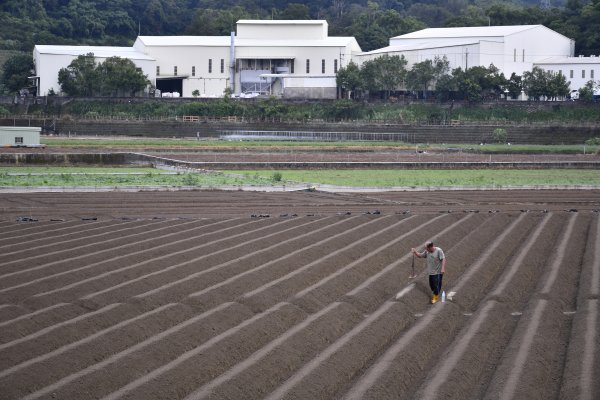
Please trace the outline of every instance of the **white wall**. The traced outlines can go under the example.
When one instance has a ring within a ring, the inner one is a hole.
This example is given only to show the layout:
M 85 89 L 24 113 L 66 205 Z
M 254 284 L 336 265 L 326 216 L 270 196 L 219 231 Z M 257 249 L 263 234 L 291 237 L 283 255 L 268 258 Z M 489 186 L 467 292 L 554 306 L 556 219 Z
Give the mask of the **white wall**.
M 31 146 L 40 145 L 40 137 L 41 127 L 20 127 L 0 126 L 0 146 L 14 146 L 16 145 Z M 15 137 L 22 137 L 22 143 L 16 143 Z
M 52 54 L 42 53 L 41 55 L 35 48 L 33 54 L 36 73 L 39 77 L 39 83 L 38 94 L 42 96 L 46 96 L 52 88 L 56 94 L 62 92 L 58 81 L 58 74 L 60 69 L 68 67 L 77 57 L 76 55 Z M 155 61 L 151 60 L 136 60 L 132 60 L 137 67 L 142 69 L 143 74 L 147 76 L 150 82 L 154 83 L 155 79 Z M 96 63 L 104 62 L 107 57 L 95 57 Z M 86 52 L 82 52 L 84 55 Z
M 571 62 L 566 61 L 563 63 L 545 63 L 543 62 L 535 63 L 535 65 L 547 71 L 551 71 L 555 73 L 562 73 L 570 84 L 570 89 L 579 89 L 585 86 L 588 81 L 600 82 L 600 57 L 573 57 Z
M 247 39 L 271 39 L 283 40 L 290 39 L 321 40 L 326 38 L 328 34 L 328 26 L 326 21 L 297 22 L 293 21 L 259 21 L 249 22 L 241 20 L 237 24 L 237 37 Z

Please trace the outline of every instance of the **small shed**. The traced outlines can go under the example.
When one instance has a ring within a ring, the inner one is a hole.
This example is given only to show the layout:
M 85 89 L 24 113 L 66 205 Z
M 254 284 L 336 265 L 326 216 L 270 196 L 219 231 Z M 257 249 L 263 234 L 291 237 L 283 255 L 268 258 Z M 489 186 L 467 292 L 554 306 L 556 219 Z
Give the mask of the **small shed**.
M 4 126 L 0 126 L 0 146 L 5 147 L 43 147 L 40 143 L 40 137 L 41 127 L 24 127 Z

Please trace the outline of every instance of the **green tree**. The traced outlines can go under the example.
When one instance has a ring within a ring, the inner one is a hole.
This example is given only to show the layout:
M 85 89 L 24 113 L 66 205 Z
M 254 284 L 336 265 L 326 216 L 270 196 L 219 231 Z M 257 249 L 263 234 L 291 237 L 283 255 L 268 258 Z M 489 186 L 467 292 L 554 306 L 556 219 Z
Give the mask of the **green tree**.
M 19 54 L 11 57 L 5 62 L 2 69 L 1 82 L 11 94 L 17 92 L 21 89 L 27 87 L 30 83 L 27 77 L 31 76 L 33 68 L 34 68 L 32 56 L 31 55 Z
M 278 15 L 278 19 L 287 20 L 306 20 L 310 19 L 310 10 L 308 6 L 304 4 L 294 3 L 288 3 L 286 8 Z
M 519 97 L 523 88 L 522 77 L 513 72 L 507 82 L 505 86 L 505 90 L 508 90 L 508 96 L 513 99 L 515 99 Z
M 386 54 L 384 55 L 364 62 L 361 69 L 361 76 L 364 84 L 364 88 L 370 92 L 383 92 L 386 99 L 389 97 L 391 91 L 399 89 L 405 78 L 407 61 L 404 57 L 396 55 L 392 56 Z
M 591 102 L 593 99 L 594 92 L 600 88 L 600 81 L 596 82 L 592 81 L 594 80 L 590 80 L 586 82 L 586 84 L 581 88 L 579 88 L 579 100 L 582 101 L 587 102 Z
M 97 75 L 101 82 L 101 93 L 104 95 L 117 96 L 121 94 L 128 96 L 133 96 L 137 92 L 144 90 L 150 83 L 146 76 L 142 73 L 141 69 L 137 68 L 133 61 L 129 59 L 118 57 L 110 57 L 97 66 Z
M 523 77 L 523 89 L 528 96 L 534 100 L 541 100 L 542 98 L 551 99 L 555 99 L 558 97 L 565 97 L 569 92 L 569 84 L 564 76 L 564 75 L 546 71 L 538 67 L 534 67 L 531 71 L 524 72 Z
M 338 87 L 342 89 L 342 97 L 350 98 L 354 96 L 362 89 L 363 85 L 359 66 L 352 61 L 346 66 L 339 69 L 336 78 L 336 82 Z
M 95 58 L 93 52 L 88 54 L 79 56 L 70 63 L 68 67 L 59 70 L 58 81 L 62 91 L 69 96 L 92 96 L 100 92 L 101 84 L 96 67 Z
M 432 89 L 440 78 L 448 73 L 449 69 L 449 63 L 446 57 L 441 58 L 436 56 L 433 60 L 426 60 L 422 62 L 413 64 L 412 68 L 406 73 L 406 88 L 410 90 L 422 91 L 425 99 L 427 91 Z

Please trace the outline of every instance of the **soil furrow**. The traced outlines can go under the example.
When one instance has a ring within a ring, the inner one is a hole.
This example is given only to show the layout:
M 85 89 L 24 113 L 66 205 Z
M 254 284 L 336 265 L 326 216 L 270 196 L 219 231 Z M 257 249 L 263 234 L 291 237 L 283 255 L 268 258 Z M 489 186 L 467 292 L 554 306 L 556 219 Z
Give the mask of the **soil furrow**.
M 198 270 L 196 263 L 224 253 L 230 254 L 238 249 L 247 254 L 248 249 L 244 248 L 249 246 L 253 249 L 260 245 L 264 245 L 262 242 L 270 238 L 276 237 L 278 241 L 285 238 L 286 234 L 298 235 L 297 230 L 308 226 L 319 225 L 327 220 L 318 220 L 303 223 L 268 234 L 230 246 L 191 259 L 187 258 L 185 261 L 175 264 L 171 264 L 156 271 L 141 275 L 129 280 L 124 280 L 120 283 L 98 291 L 87 294 L 82 298 L 87 299 L 94 298 L 116 290 L 126 286 L 130 286 L 141 281 L 145 281 L 143 287 L 145 288 L 154 286 L 149 278 L 155 278 L 159 285 L 164 281 L 165 274 L 168 274 L 169 279 L 175 278 L 182 274 L 185 266 Z M 127 290 L 126 296 L 130 296 L 137 292 L 131 288 Z M 258 249 L 249 254 L 257 255 L 266 250 L 264 248 L 259 250 Z M 207 272 L 207 270 L 195 273 L 198 276 Z M 191 275 L 187 275 L 182 279 L 187 279 Z M 256 230 L 252 233 L 258 233 L 260 230 Z M 169 284 L 176 285 L 175 281 Z M 114 294 L 109 297 L 115 298 Z M 158 291 L 158 288 L 154 289 Z
M 407 223 L 413 222 L 410 218 L 402 220 L 350 243 L 331 252 L 327 256 L 304 265 L 280 277 L 267 282 L 261 286 L 242 295 L 240 301 L 246 304 L 252 304 L 253 309 L 262 307 L 273 302 L 277 292 L 281 293 L 278 297 L 288 298 L 290 293 L 297 293 L 299 289 L 325 276 L 337 276 L 339 271 L 345 272 L 346 268 L 350 269 L 362 262 L 385 251 L 399 240 L 385 241 L 387 243 L 371 250 L 382 239 L 382 235 L 390 235 L 389 231 Z M 341 256 L 350 249 L 364 255 L 356 260 L 356 256 L 350 256 L 347 262 Z M 330 267 L 327 262 L 335 258 Z M 333 272 L 328 271 L 333 268 Z
M 143 350 L 152 345 L 161 341 L 178 332 L 199 322 L 203 322 L 215 314 L 220 312 L 227 311 L 233 314 L 232 309 L 233 303 L 224 303 L 218 307 L 201 314 L 197 315 L 151 337 L 105 359 L 100 362 L 96 363 L 63 378 L 25 397 L 27 399 L 32 399 L 41 397 L 49 394 L 68 390 L 62 388 L 76 381 L 80 381 L 85 377 L 123 360 L 127 356 Z M 62 394 L 68 399 L 71 395 Z
M 113 255 L 117 249 L 123 250 L 123 254 L 115 253 L 118 254 L 108 259 L 102 256 L 105 251 L 101 251 L 97 257 L 93 258 L 98 260 L 82 266 L 78 263 L 75 264 L 76 267 L 70 268 L 65 271 L 54 273 L 45 270 L 46 275 L 25 282 L 11 287 L 0 289 L 0 294 L 12 291 L 19 289 L 18 294 L 21 298 L 32 295 L 38 294 L 42 291 L 28 286 L 51 280 L 57 281 L 56 285 L 74 281 L 77 277 L 75 273 L 90 270 L 91 273 L 100 274 L 103 270 L 99 267 L 105 265 L 109 268 L 118 267 L 120 263 L 126 263 L 129 258 L 146 260 L 150 260 L 154 259 L 154 254 L 164 254 L 164 249 L 173 246 L 179 246 L 183 243 L 201 238 L 206 236 L 210 236 L 211 232 L 207 233 L 201 233 L 192 237 L 188 236 L 184 238 L 173 241 L 165 242 L 159 245 L 154 245 L 150 251 L 145 248 L 132 252 L 130 248 L 134 246 L 139 249 L 141 243 L 150 244 L 154 241 L 159 240 L 163 240 L 168 237 L 183 235 L 208 227 L 212 229 L 224 224 L 222 222 L 217 222 L 208 225 L 181 230 L 177 232 L 170 233 L 157 237 L 153 236 L 134 243 L 118 246 L 113 249 Z M 254 223 L 254 221 L 238 223 L 234 220 L 228 220 L 227 223 L 237 223 L 232 227 L 220 228 L 217 232 L 239 228 L 242 226 Z M 188 247 L 179 252 L 184 253 Z M 35 268 L 38 269 L 44 268 L 44 266 Z M 23 290 L 24 287 L 28 287 L 27 290 Z M 119 260 L 119 264 L 114 263 Z M 64 265 L 69 265 L 66 261 Z M 26 277 L 21 278 L 25 281 Z
M 101 251 L 85 253 L 75 257 L 47 262 L 33 267 L 26 263 L 22 266 L 18 265 L 13 268 L 14 272 L 3 274 L 2 279 L 4 280 L 10 276 L 25 275 L 25 277 L 34 277 L 38 275 L 32 275 L 31 272 L 43 270 L 45 271 L 40 272 L 41 276 L 46 276 L 53 272 L 57 274 L 56 269 L 51 269 L 52 272 L 48 272 L 44 270 L 57 265 L 60 267 L 72 260 L 76 261 L 88 258 L 94 258 L 93 256 L 97 254 L 102 255 L 107 251 L 104 250 L 99 250 Z M 144 243 L 152 241 L 152 240 L 161 239 L 183 233 L 180 228 L 187 225 L 193 224 L 193 222 L 185 222 L 173 227 L 172 226 L 156 229 L 156 231 L 175 229 L 179 229 L 175 232 L 168 233 L 157 238 L 145 239 L 112 247 L 109 251 L 113 253 L 119 250 L 123 250 L 126 255 L 130 254 L 124 251 L 133 246 L 137 247 Z M 185 229 L 184 232 L 198 229 L 196 228 L 191 228 L 189 229 Z M 145 231 L 146 235 L 154 231 Z M 106 259 L 104 256 L 102 259 Z
M 5 349 L 40 337 L 60 328 L 77 323 L 84 320 L 109 311 L 121 305 L 120 303 L 115 303 L 100 309 L 82 314 L 70 319 L 57 323 L 55 322 L 60 319 L 58 318 L 52 322 L 56 323 L 39 330 L 39 326 L 35 326 L 38 330 L 31 329 L 32 333 L 14 339 L 10 341 L 4 341 L 0 346 L 0 351 Z M 63 314 L 61 317 L 65 317 Z
M 21 253 L 8 253 L 6 259 L 2 260 L 3 265 L 6 266 L 18 263 L 22 265 L 36 265 L 38 261 L 48 262 L 61 260 L 76 256 L 82 253 L 87 253 L 87 250 L 102 251 L 106 251 L 112 249 L 116 243 L 119 243 L 129 238 L 135 238 L 146 233 L 148 230 L 146 227 L 164 223 L 161 221 L 149 221 L 133 227 L 127 227 L 113 230 L 114 234 L 106 233 L 92 235 L 78 239 L 63 242 L 55 244 L 56 250 L 46 251 L 42 254 L 38 254 L 26 257 L 14 257 L 14 254 L 24 255 Z M 120 232 L 127 232 L 131 231 L 135 232 L 122 236 L 119 235 Z M 72 247 L 63 246 L 69 242 L 76 245 Z M 104 237 L 106 239 L 95 241 L 93 238 Z
M 278 242 L 265 248 L 249 253 L 244 253 L 237 257 L 221 263 L 205 268 L 198 272 L 184 276 L 183 278 L 164 284 L 135 296 L 137 298 L 145 298 L 150 297 L 179 285 L 186 283 L 206 274 L 210 274 L 216 271 L 218 272 L 222 269 L 240 264 L 244 267 L 252 267 L 248 260 L 260 260 L 264 261 L 269 260 L 267 264 L 271 264 L 286 258 L 292 254 L 286 254 L 285 256 L 272 259 L 273 256 L 267 252 L 271 252 L 277 256 L 282 253 L 278 250 L 288 244 L 303 240 L 308 238 L 312 239 L 307 246 L 312 247 L 316 246 L 315 242 L 319 243 L 321 238 L 315 234 L 324 235 L 327 239 L 327 231 L 339 225 L 345 225 L 356 220 L 352 219 L 343 219 L 331 224 L 316 229 L 312 229 L 302 234 Z M 228 276 L 234 280 L 236 275 L 234 271 L 234 276 L 229 275 L 219 274 L 218 281 Z M 349 229 L 353 230 L 361 227 L 364 223 L 359 223 L 359 225 Z M 264 264 L 259 264 L 257 268 L 261 268 Z M 342 235 L 346 232 L 336 234 L 336 236 Z M 209 282 L 205 277 L 203 282 Z M 304 249 L 301 244 L 300 251 Z M 187 288 L 182 291 L 186 292 Z
M 160 256 L 155 258 L 147 259 L 143 261 L 128 265 L 124 267 L 112 270 L 81 279 L 69 284 L 36 293 L 33 297 L 41 297 L 55 294 L 55 293 L 68 291 L 73 288 L 79 287 L 90 282 L 95 282 L 106 277 L 111 277 L 110 281 L 112 282 L 112 276 L 141 267 L 149 264 L 153 264 L 158 260 L 162 260 L 166 259 L 170 260 L 175 259 L 179 256 L 183 259 L 191 252 L 200 250 L 213 245 L 220 244 L 232 240 L 240 236 L 244 236 L 267 229 L 271 229 L 279 225 L 288 223 L 288 221 L 280 221 L 252 230 L 243 232 L 235 235 L 227 235 L 226 237 L 208 241 L 196 246 L 190 247 L 184 247 L 183 249 L 171 252 L 165 252 Z M 226 228 L 216 232 L 220 234 L 224 231 L 227 231 L 233 228 Z M 70 299 L 77 298 L 80 294 L 71 294 Z M 208 235 L 201 235 L 197 238 L 200 238 Z
M 298 256 L 301 254 L 305 254 L 310 250 L 315 250 L 313 257 L 313 261 L 326 259 L 330 257 L 331 252 L 327 246 L 331 245 L 332 248 L 336 248 L 334 240 L 346 239 L 352 243 L 361 240 L 355 237 L 356 234 L 351 235 L 347 234 L 355 232 L 340 232 L 325 239 L 308 245 L 302 246 L 278 258 L 225 279 L 216 284 L 192 293 L 188 295 L 189 299 L 195 304 L 207 304 L 211 302 L 215 295 L 216 290 L 227 298 L 233 296 L 234 298 L 247 292 L 249 288 L 255 288 L 258 286 L 298 268 L 306 262 L 312 262 L 307 258 L 303 259 Z M 375 223 L 383 221 L 388 223 L 389 217 L 385 217 L 372 220 L 364 224 L 364 228 L 369 228 L 376 227 Z M 275 269 L 277 267 L 284 268 L 283 273 Z M 263 273 L 269 267 L 268 274 Z M 289 262 L 282 263 L 285 259 Z
M 581 270 L 585 240 L 589 224 L 589 219 L 575 214 L 568 219 L 567 226 L 553 242 L 554 250 L 548 252 L 548 261 L 542 266 L 538 266 L 533 276 L 538 276 L 538 284 L 533 298 L 529 299 L 529 304 L 522 316 L 498 368 L 485 395 L 487 399 L 502 399 L 523 398 L 541 396 L 542 398 L 557 397 L 560 390 L 560 380 L 551 377 L 563 377 L 566 355 L 566 347 L 571 329 L 571 315 L 565 315 L 565 306 L 570 308 L 575 302 L 576 288 Z M 550 291 L 560 278 L 563 288 L 557 291 Z M 564 274 L 569 275 L 569 279 L 564 279 Z M 571 264 L 579 267 L 572 268 Z M 530 290 L 529 295 L 534 291 Z
M 53 229 L 43 230 L 45 229 L 37 229 L 35 233 L 11 236 L 4 239 L 0 239 L 0 243 L 7 243 L 0 245 L 0 249 L 9 248 L 13 249 L 18 245 L 22 245 L 22 247 L 27 248 L 27 246 L 22 242 L 33 243 L 40 241 L 55 240 L 71 236 L 76 237 L 82 233 L 88 233 L 109 228 L 114 225 L 101 221 L 94 221 L 85 225 L 90 229 L 81 229 L 81 223 L 78 221 L 70 221 L 68 222 L 54 223 L 61 226 L 68 225 L 63 227 L 49 226 Z M 122 221 L 112 221 L 117 226 Z M 63 231 L 70 231 L 66 233 L 56 234 Z M 93 227 L 97 225 L 101 226 Z
M 252 354 L 253 350 L 284 332 L 289 325 L 298 323 L 305 317 L 304 313 L 289 304 L 279 303 L 273 307 L 248 319 L 232 328 L 215 336 L 198 346 L 180 355 L 168 363 L 147 373 L 115 391 L 103 397 L 102 400 L 107 400 L 132 397 L 155 398 L 170 398 L 164 392 L 175 390 L 180 393 L 185 390 L 186 382 L 178 382 L 178 385 L 171 385 L 167 388 L 163 385 L 150 385 L 166 374 L 171 374 L 176 369 L 186 369 L 194 365 L 194 376 L 186 376 L 187 380 L 197 381 L 201 375 L 213 375 L 216 371 L 209 367 L 223 363 L 226 358 L 245 353 Z M 251 328 L 254 332 L 255 342 L 235 341 L 235 337 L 247 328 Z M 233 348 L 229 354 L 217 352 L 211 354 L 214 350 L 216 345 L 227 340 Z M 193 361 L 196 356 L 212 356 L 207 358 L 211 365 L 206 365 Z M 267 326 L 270 330 L 264 330 Z M 146 386 L 143 391 L 142 386 Z

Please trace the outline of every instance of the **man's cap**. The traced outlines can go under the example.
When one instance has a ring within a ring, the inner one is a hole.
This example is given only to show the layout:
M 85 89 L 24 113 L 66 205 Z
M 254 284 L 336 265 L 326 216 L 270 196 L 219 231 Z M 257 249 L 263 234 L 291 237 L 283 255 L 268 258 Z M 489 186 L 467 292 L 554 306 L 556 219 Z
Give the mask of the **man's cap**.
M 426 242 L 426 247 L 429 247 L 433 245 L 434 244 L 433 241 L 430 240 Z

